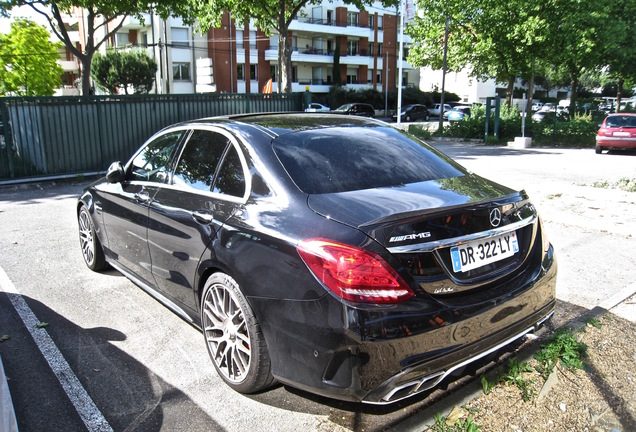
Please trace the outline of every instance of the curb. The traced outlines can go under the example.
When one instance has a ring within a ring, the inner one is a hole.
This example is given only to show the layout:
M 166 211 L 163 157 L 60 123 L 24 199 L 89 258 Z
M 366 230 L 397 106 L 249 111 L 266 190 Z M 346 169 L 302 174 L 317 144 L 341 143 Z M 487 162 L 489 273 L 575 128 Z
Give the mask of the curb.
M 16 419 L 14 409 L 5 374 L 1 357 L 0 358 L 0 431 L 7 432 L 18 432 L 17 420 Z

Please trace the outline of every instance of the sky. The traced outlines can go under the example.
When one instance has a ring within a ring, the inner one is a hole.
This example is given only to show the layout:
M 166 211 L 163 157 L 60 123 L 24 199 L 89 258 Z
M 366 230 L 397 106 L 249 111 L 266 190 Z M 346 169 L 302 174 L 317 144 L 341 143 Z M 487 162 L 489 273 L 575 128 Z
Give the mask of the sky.
M 15 18 L 20 17 L 26 17 L 48 28 L 47 22 L 38 14 L 34 12 L 29 6 L 24 6 L 17 8 L 13 8 L 10 19 L 6 18 L 0 18 L 0 33 L 9 33 L 11 23 Z

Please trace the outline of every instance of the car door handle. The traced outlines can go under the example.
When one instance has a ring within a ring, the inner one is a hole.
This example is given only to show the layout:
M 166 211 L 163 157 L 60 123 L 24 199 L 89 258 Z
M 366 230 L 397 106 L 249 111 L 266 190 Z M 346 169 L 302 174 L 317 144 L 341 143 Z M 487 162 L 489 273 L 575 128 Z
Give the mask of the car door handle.
M 136 199 L 139 201 L 148 201 L 150 198 L 148 192 L 144 191 L 140 191 L 134 195 L 135 199 Z
M 203 224 L 210 224 L 214 219 L 213 215 L 206 213 L 196 211 L 192 213 L 193 219 L 197 222 Z

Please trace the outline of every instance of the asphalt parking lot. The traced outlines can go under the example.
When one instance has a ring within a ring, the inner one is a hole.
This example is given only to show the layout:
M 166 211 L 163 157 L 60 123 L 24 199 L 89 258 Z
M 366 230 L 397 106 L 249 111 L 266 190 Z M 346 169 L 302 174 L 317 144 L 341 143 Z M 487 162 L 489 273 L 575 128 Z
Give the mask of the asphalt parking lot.
M 413 428 L 421 430 L 426 420 L 421 411 L 443 411 L 450 402 L 441 391 L 388 407 L 363 406 L 325 399 L 284 386 L 256 395 L 244 396 L 231 391 L 216 375 L 204 346 L 201 334 L 116 272 L 92 273 L 83 263 L 78 244 L 75 203 L 84 183 L 44 183 L 37 185 L 0 187 L 0 335 L 10 337 L 0 344 L 0 352 L 21 431 L 114 430 L 332 431 L 343 430 L 364 431 Z M 437 142 L 433 144 L 476 173 L 514 188 L 526 189 L 541 213 L 560 262 L 557 295 L 560 304 L 553 321 L 559 326 L 596 307 L 608 309 L 635 322 L 636 318 L 634 270 L 636 262 L 636 219 L 634 215 L 636 192 L 627 192 L 613 186 L 622 179 L 636 179 L 636 153 L 615 153 L 595 155 L 593 149 L 516 149 L 477 146 L 463 143 Z

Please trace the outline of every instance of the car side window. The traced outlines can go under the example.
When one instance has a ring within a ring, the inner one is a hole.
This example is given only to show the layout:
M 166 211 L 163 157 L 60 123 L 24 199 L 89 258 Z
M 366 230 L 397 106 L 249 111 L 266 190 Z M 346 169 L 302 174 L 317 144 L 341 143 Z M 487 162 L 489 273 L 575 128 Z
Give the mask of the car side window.
M 221 134 L 210 131 L 202 130 L 195 130 L 186 144 L 176 168 L 173 179 L 173 183 L 181 185 L 186 185 L 195 189 L 203 191 L 210 191 L 213 183 L 218 166 L 227 147 L 231 145 L 229 139 Z
M 214 186 L 213 192 L 239 197 L 244 197 L 246 187 L 245 176 L 239 155 L 235 147 L 234 146 L 230 146 L 225 156 Z
M 175 148 L 183 135 L 184 131 L 177 131 L 162 135 L 147 145 L 136 155 L 131 164 L 129 175 L 129 180 L 146 181 L 164 183 L 169 175 L 171 158 Z

